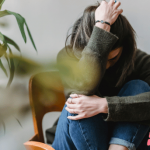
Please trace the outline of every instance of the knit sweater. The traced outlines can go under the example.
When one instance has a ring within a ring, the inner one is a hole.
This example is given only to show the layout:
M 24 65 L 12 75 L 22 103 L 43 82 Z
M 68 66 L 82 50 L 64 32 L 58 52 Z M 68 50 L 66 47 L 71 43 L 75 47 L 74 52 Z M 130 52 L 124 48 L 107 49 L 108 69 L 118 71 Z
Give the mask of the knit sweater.
M 72 93 L 88 95 L 97 94 L 95 95 L 106 97 L 108 104 L 108 115 L 104 117 L 104 121 L 121 121 L 138 122 L 142 124 L 150 125 L 150 92 L 139 94 L 135 96 L 131 96 L 121 97 L 115 95 L 120 91 L 121 87 L 115 87 L 116 82 L 118 81 L 119 75 L 116 74 L 117 63 L 119 63 L 119 61 L 112 67 L 106 70 L 106 65 L 108 57 L 109 52 L 111 51 L 113 46 L 119 38 L 117 36 L 98 27 L 94 26 L 92 34 L 86 47 L 81 51 L 74 51 L 74 54 L 68 47 L 68 52 L 64 47 L 58 54 L 57 59 L 57 63 L 69 67 L 69 75 L 61 73 L 62 80 L 65 88 L 65 93 L 67 97 Z M 128 81 L 136 79 L 140 79 L 146 82 L 150 85 L 150 55 L 147 54 L 138 49 L 136 52 L 135 67 L 133 71 L 126 79 L 123 84 L 123 85 Z
M 92 34 L 86 47 L 82 50 L 76 51 L 73 53 L 71 49 L 67 48 L 60 50 L 57 56 L 57 62 L 62 79 L 65 89 L 66 98 L 68 98 L 71 93 L 75 93 L 79 94 L 90 95 L 94 94 L 102 97 L 106 97 L 108 105 L 108 114 L 102 114 L 105 121 L 112 121 L 117 122 L 121 121 L 134 122 L 150 126 L 150 92 L 146 92 L 135 96 L 130 96 L 122 97 L 116 96 L 119 92 L 124 84 L 131 80 L 138 79 L 142 80 L 146 82 L 150 85 L 150 55 L 138 49 L 137 48 L 134 64 L 135 67 L 131 74 L 125 80 L 121 87 L 117 87 L 115 86 L 121 74 L 117 74 L 116 71 L 120 60 L 113 66 L 106 70 L 106 65 L 109 53 L 112 49 L 113 45 L 117 42 L 118 38 L 117 36 L 98 27 L 94 26 Z M 58 119 L 52 128 L 46 130 L 47 142 L 51 144 L 53 142 L 57 124 Z

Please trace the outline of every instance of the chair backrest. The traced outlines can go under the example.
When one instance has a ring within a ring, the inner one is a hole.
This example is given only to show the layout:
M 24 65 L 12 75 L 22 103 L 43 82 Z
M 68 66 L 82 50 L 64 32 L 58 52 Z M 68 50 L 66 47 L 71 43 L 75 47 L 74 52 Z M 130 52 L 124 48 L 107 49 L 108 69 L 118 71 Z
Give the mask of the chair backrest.
M 42 121 L 43 117 L 47 112 L 58 111 L 62 111 L 63 107 L 65 103 L 65 99 L 64 90 L 58 71 L 53 71 L 51 72 L 45 72 L 37 74 L 31 77 L 30 81 L 29 82 L 29 92 L 30 104 L 31 106 L 33 119 L 34 129 L 36 137 L 36 141 L 43 142 L 44 142 L 44 140 L 42 128 Z

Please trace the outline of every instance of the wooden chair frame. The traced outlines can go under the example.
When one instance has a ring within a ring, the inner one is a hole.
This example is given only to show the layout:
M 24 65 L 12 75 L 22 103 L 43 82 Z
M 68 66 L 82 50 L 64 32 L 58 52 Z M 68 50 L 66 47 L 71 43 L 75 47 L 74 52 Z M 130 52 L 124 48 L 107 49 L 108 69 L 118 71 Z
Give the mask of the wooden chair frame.
M 46 72 L 37 74 L 31 77 L 29 81 L 29 96 L 32 113 L 34 128 L 35 135 L 27 142 L 25 143 L 24 144 L 27 150 L 54 150 L 52 147 L 46 144 L 44 144 L 44 138 L 42 128 L 42 120 L 45 114 L 49 112 L 56 111 L 62 111 L 64 105 L 66 100 L 65 99 L 64 90 L 58 71 L 53 71 L 51 72 Z M 44 95 L 45 92 L 49 93 L 50 92 L 53 94 Z M 41 99 L 46 100 L 44 104 L 42 100 L 41 102 Z M 53 97 L 50 96 L 53 95 Z M 48 104 L 46 103 L 49 102 Z

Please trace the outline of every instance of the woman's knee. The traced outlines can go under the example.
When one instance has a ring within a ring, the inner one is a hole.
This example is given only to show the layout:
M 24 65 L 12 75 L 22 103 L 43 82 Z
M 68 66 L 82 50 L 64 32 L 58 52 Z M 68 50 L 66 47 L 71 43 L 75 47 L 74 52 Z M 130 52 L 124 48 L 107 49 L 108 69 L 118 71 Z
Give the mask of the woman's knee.
M 149 92 L 150 91 L 150 87 L 149 84 L 142 80 L 136 79 L 138 80 L 132 80 L 128 82 L 123 86 L 118 95 L 121 96 L 132 96 L 146 92 Z
M 132 80 L 126 83 L 125 86 L 130 86 L 136 88 L 134 87 L 146 88 L 150 89 L 150 87 L 148 83 L 142 80 L 138 79 L 134 80 Z

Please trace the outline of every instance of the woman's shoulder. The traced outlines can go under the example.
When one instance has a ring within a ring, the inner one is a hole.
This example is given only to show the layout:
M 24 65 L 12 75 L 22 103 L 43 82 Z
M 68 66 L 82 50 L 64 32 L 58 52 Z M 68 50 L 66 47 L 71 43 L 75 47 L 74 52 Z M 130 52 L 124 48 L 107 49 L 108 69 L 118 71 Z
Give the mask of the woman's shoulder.
M 136 57 L 142 56 L 145 55 L 150 55 L 150 54 L 147 53 L 147 52 L 140 50 L 142 49 L 137 49 L 136 52 Z
M 137 49 L 135 59 L 135 64 L 139 64 L 140 63 L 144 60 L 147 59 L 150 63 L 150 54 L 147 53 L 147 52 L 140 50 L 142 49 Z
M 147 52 L 140 50 L 142 49 L 137 49 L 135 59 L 135 63 L 134 64 L 136 69 L 143 68 L 141 69 L 145 68 L 148 69 L 150 65 L 150 54 L 147 53 Z

